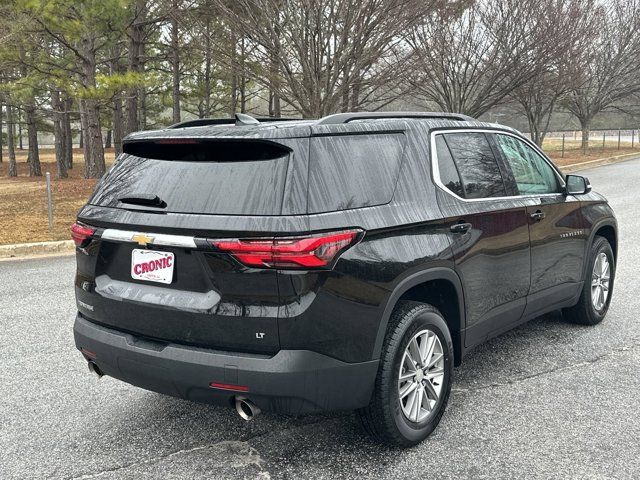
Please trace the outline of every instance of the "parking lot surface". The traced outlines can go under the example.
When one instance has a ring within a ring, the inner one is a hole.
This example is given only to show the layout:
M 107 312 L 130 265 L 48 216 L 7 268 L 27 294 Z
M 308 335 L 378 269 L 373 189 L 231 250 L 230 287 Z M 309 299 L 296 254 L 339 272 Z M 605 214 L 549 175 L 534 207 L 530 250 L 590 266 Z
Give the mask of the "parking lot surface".
M 640 478 L 640 246 L 640 193 L 640 159 L 581 172 L 589 177 L 595 189 L 607 196 L 616 212 L 620 226 L 620 250 L 613 302 L 606 320 L 596 328 L 565 324 L 558 312 L 544 316 L 499 337 L 471 352 L 456 371 L 450 404 L 436 432 L 424 443 L 407 451 L 390 449 L 374 444 L 363 434 L 354 415 L 346 413 L 292 419 L 265 413 L 246 424 L 233 410 L 184 401 L 148 392 L 106 377 L 100 380 L 91 374 L 73 344 L 72 328 L 75 306 L 73 291 L 74 257 L 63 257 L 0 262 L 0 478 L 100 478 L 105 479 L 138 478 L 394 478 Z

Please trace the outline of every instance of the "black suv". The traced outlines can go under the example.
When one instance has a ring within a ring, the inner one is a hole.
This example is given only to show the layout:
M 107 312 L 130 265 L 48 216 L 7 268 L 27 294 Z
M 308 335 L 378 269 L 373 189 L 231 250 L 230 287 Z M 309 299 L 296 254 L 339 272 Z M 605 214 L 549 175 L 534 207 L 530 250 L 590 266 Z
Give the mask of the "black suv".
M 295 415 L 330 410 L 357 410 L 365 429 L 381 442 L 406 446 L 420 442 L 436 428 L 448 401 L 453 371 L 469 349 L 528 320 L 555 309 L 562 309 L 567 319 L 592 326 L 604 318 L 611 300 L 618 242 L 615 216 L 603 196 L 594 193 L 585 177 L 562 174 L 536 146 L 514 130 L 461 115 L 438 113 L 351 113 L 311 120 L 261 122 L 240 114 L 237 119 L 188 122 L 167 129 L 133 134 L 126 139 L 122 153 L 71 227 L 77 250 L 75 343 L 95 373 L 108 375 L 147 389 L 192 400 L 233 405 L 245 420 L 263 410 Z

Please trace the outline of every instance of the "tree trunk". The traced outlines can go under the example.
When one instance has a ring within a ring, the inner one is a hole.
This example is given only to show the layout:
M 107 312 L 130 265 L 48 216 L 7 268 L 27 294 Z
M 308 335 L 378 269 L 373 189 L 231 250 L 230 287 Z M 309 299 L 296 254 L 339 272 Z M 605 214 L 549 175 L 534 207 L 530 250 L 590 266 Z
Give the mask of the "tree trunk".
M 80 147 L 83 151 L 84 160 L 86 165 L 87 158 L 90 156 L 88 151 L 90 147 L 87 138 L 86 108 L 84 99 L 79 99 L 80 121 L 80 126 L 81 124 L 80 133 Z
M 231 77 L 231 86 L 230 107 L 229 109 L 231 118 L 232 116 L 233 118 L 237 110 L 238 94 L 238 77 L 237 54 L 237 49 L 236 51 L 237 43 L 237 36 L 233 31 L 231 34 Z
M 17 122 L 18 128 L 18 134 L 19 148 L 20 150 L 24 150 L 22 133 L 22 114 L 20 109 L 17 109 L 18 113 L 18 124 Z
M 145 87 L 139 88 L 138 101 L 138 122 L 137 126 L 136 131 L 145 130 L 147 125 L 147 93 Z M 145 50 L 145 45 L 143 42 L 140 46 L 140 57 L 141 55 L 140 72 L 143 74 L 145 67 L 143 60 L 146 53 Z
M 104 144 L 104 148 L 111 148 L 112 144 L 112 129 L 108 129 L 106 135 L 105 141 Z
M 539 124 L 539 120 L 531 113 L 527 113 L 527 118 L 529 126 L 530 138 L 532 142 L 541 147 L 541 142 Z
M 147 123 L 147 93 L 144 88 L 140 90 L 139 98 L 140 98 L 139 119 L 138 128 L 135 130 L 145 130 Z
M 58 174 L 58 178 L 68 178 L 67 167 L 67 162 L 65 148 L 64 130 L 63 125 L 63 106 L 60 97 L 60 93 L 57 91 L 52 91 L 51 96 L 53 112 L 53 121 L 55 154 Z
M 92 99 L 88 99 L 84 101 L 86 130 L 85 141 L 86 145 L 85 152 L 85 178 L 99 178 L 103 176 L 106 170 L 105 163 L 99 114 L 99 106 L 97 101 Z
M 583 154 L 586 154 L 589 148 L 590 126 L 590 119 L 586 118 L 579 118 L 582 134 L 582 141 L 581 143 L 583 151 Z
M 103 176 L 106 170 L 105 165 L 104 151 L 100 121 L 100 109 L 98 101 L 93 98 L 86 98 L 81 102 L 84 107 L 85 127 L 86 131 L 85 138 L 85 178 L 99 178 Z M 97 64 L 95 54 L 95 39 L 91 37 L 86 37 L 82 39 L 83 56 L 82 67 L 82 74 L 83 86 L 88 89 L 92 89 L 96 87 L 96 70 Z
M 211 107 L 212 84 L 211 80 L 212 60 L 210 29 L 211 31 L 211 17 L 207 15 L 205 30 L 205 59 L 204 82 L 204 111 L 202 114 L 201 118 L 207 118 L 212 116 Z
M 350 88 L 349 73 L 349 69 L 346 64 L 343 69 L 342 78 L 342 89 L 341 112 L 348 112 L 349 108 L 349 92 Z
M 119 94 L 114 99 L 114 104 L 112 126 L 113 124 L 113 139 L 114 149 L 116 157 L 122 152 L 123 126 L 122 100 Z
M 134 20 L 129 29 L 128 67 L 129 71 L 136 73 L 143 73 L 143 48 L 145 37 L 144 23 L 147 10 L 146 0 L 136 0 L 134 11 Z M 141 94 L 144 88 L 136 87 L 132 87 L 127 91 L 126 106 L 126 117 L 125 134 L 140 130 L 139 105 Z
M 63 104 L 64 111 L 62 119 L 62 127 L 64 131 L 64 150 L 67 169 L 69 170 L 73 168 L 73 135 L 71 127 L 71 110 L 73 106 L 73 100 L 67 94 L 65 96 Z
M 357 112 L 359 108 L 360 81 L 356 81 L 353 87 L 351 95 L 351 111 L 353 112 Z
M 126 132 L 130 133 L 138 130 L 138 114 L 139 88 L 132 88 L 127 92 L 126 103 Z M 132 71 L 136 71 L 138 67 L 136 66 L 137 56 L 135 52 L 136 45 L 130 45 L 129 52 L 129 69 Z
M 173 122 L 178 124 L 181 120 L 180 101 L 180 63 L 179 40 L 179 31 L 177 18 L 179 11 L 178 6 L 178 2 L 174 0 L 171 24 L 171 57 L 172 79 L 172 104 Z
M 281 118 L 281 111 L 279 91 L 279 70 L 277 54 L 274 53 L 271 57 L 270 74 L 271 80 L 269 90 L 269 116 L 273 118 Z
M 30 176 L 42 176 L 41 166 L 39 157 L 39 153 L 37 133 L 37 122 L 35 110 L 35 106 L 30 102 L 25 108 L 25 115 L 27 127 L 28 141 L 28 159 Z
M 3 145 L 3 126 L 2 122 L 3 112 L 2 108 L 3 108 L 2 104 L 0 104 L 0 163 L 3 163 L 3 149 L 2 151 Z
M 17 177 L 17 168 L 14 142 L 15 128 L 13 114 L 13 108 L 11 105 L 7 105 L 7 143 L 9 159 L 9 164 L 8 177 Z
M 239 61 L 240 65 L 239 65 L 241 73 L 239 80 L 240 98 L 240 113 L 246 113 L 246 87 L 247 81 L 244 69 L 246 49 L 245 43 L 245 39 L 243 37 L 241 40 L 241 53 Z

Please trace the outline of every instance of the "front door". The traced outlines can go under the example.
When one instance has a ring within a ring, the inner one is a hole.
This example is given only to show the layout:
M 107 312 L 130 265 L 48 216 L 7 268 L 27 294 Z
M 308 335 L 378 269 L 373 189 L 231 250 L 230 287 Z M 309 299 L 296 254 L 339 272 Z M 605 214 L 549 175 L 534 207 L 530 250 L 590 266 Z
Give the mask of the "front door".
M 519 195 L 526 199 L 531 246 L 531 286 L 525 316 L 530 318 L 544 311 L 548 311 L 554 306 L 574 297 L 581 289 L 583 277 L 583 260 L 586 238 L 585 231 L 582 227 L 580 203 L 575 197 L 564 194 L 561 179 L 555 168 L 538 152 L 534 148 L 518 138 L 505 134 L 495 134 L 497 149 L 501 154 L 508 170 L 513 177 Z

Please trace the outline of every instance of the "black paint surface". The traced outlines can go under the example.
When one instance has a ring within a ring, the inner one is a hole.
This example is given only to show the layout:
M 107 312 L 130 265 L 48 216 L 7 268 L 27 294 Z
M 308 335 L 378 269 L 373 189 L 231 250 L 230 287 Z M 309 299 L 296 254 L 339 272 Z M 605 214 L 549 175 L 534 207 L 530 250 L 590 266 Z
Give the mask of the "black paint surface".
M 125 207 L 104 194 L 112 183 L 108 175 L 98 188 L 98 195 L 80 211 L 79 220 L 98 227 L 193 236 L 200 238 L 283 236 L 357 227 L 366 231 L 363 241 L 346 251 L 330 271 L 300 272 L 248 269 L 227 255 L 202 247 L 197 250 L 166 248 L 176 253 L 176 279 L 169 287 L 177 292 L 215 292 L 221 301 L 208 312 L 183 311 L 177 305 L 156 306 L 124 300 L 117 302 L 81 288 L 101 274 L 134 285 L 140 282 L 129 279 L 130 244 L 94 240 L 87 253 L 78 252 L 77 299 L 95 307 L 93 313 L 79 308 L 82 314 L 94 321 L 160 341 L 173 341 L 214 349 L 273 354 L 282 349 L 307 349 L 349 362 L 362 362 L 377 358 L 393 303 L 404 293 L 428 295 L 437 283 L 427 283 L 424 289 L 414 289 L 418 278 L 446 285 L 448 295 L 441 308 L 450 309 L 448 319 L 456 344 L 458 360 L 467 348 L 546 310 L 570 305 L 584 278 L 584 255 L 598 227 L 608 226 L 616 231 L 614 214 L 600 195 L 515 196 L 515 182 L 498 155 L 506 198 L 465 201 L 433 183 L 430 133 L 439 130 L 478 128 L 517 134 L 514 130 L 471 121 L 400 119 L 321 125 L 312 121 L 261 124 L 255 127 L 211 126 L 133 133 L 126 142 L 155 142 L 157 139 L 265 140 L 290 149 L 288 158 L 241 164 L 255 169 L 235 176 L 218 175 L 212 165 L 184 163 L 185 171 L 176 178 L 174 169 L 155 168 L 155 176 L 134 181 L 149 192 L 172 199 L 165 212 Z M 145 161 L 122 177 L 117 193 L 133 193 L 123 186 L 138 175 L 143 177 Z M 352 151 L 358 144 L 347 139 L 356 135 L 382 142 L 374 148 Z M 460 222 L 472 224 L 466 233 L 452 233 L 450 226 Z M 547 215 L 538 223 L 529 214 L 541 210 Z M 264 183 L 241 182 L 244 175 Z

